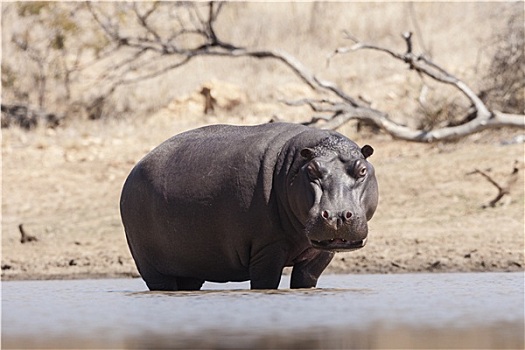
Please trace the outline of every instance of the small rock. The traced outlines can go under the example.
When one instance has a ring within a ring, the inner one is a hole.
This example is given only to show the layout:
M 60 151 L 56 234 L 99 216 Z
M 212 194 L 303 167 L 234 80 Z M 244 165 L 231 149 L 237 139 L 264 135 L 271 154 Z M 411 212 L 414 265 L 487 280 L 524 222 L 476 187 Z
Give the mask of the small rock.
M 523 135 L 517 135 L 511 139 L 509 140 L 504 140 L 500 141 L 500 144 L 503 145 L 510 145 L 514 144 L 525 143 L 525 134 L 521 134 Z
M 395 262 L 391 262 L 391 265 L 395 267 L 404 269 L 405 267 Z
M 441 264 L 442 263 L 438 260 L 439 261 L 436 261 L 429 266 L 429 269 L 432 269 L 439 268 Z
M 472 254 L 478 251 L 476 250 L 478 249 L 475 249 L 473 250 L 468 253 L 464 255 L 464 258 L 471 258 Z

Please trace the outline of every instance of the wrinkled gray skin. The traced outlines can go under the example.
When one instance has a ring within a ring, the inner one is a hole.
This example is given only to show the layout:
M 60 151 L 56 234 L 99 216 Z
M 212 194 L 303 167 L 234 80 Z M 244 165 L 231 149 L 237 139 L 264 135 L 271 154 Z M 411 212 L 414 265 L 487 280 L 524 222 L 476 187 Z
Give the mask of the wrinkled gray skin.
M 271 123 L 257 126 L 236 126 L 218 125 L 200 128 L 174 136 L 149 153 L 134 167 L 124 185 L 120 202 L 122 218 L 131 252 L 141 275 L 151 290 L 198 290 L 205 281 L 223 282 L 251 280 L 251 289 L 273 289 L 278 287 L 283 267 L 292 265 L 291 288 L 315 287 L 319 276 L 331 260 L 335 252 L 359 249 L 365 245 L 368 231 L 367 222 L 373 215 L 378 202 L 378 190 L 373 167 L 366 159 L 373 151 L 370 146 L 360 147 L 337 132 L 325 131 L 294 124 Z

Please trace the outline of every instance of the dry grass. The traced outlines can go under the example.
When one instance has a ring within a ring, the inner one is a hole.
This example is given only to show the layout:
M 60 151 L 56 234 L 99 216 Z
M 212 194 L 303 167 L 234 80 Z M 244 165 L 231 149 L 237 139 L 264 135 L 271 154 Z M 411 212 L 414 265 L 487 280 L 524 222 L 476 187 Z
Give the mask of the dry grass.
M 298 121 L 310 119 L 311 113 L 307 108 L 285 107 L 276 101 L 281 98 L 296 99 L 311 92 L 285 69 L 274 62 L 215 58 L 195 60 L 180 70 L 138 85 L 116 91 L 116 103 L 126 107 L 131 113 L 120 118 L 91 122 L 72 117 L 65 126 L 54 130 L 38 129 L 29 133 L 16 128 L 2 130 L 3 173 L 2 178 L 2 278 L 12 278 L 128 275 L 136 273 L 120 222 L 118 204 L 121 186 L 132 166 L 148 151 L 173 134 L 198 126 L 213 123 L 253 124 L 268 121 L 274 114 L 285 120 Z M 381 193 L 380 206 L 372 221 L 369 245 L 361 251 L 338 255 L 327 271 L 336 272 L 477 271 L 523 271 L 524 187 L 519 185 L 506 205 L 484 210 L 479 207 L 494 196 L 494 189 L 481 177 L 464 175 L 476 168 L 491 168 L 494 178 L 503 179 L 515 160 L 523 161 L 523 145 L 500 146 L 499 141 L 518 134 L 507 130 L 475 135 L 461 142 L 438 145 L 420 145 L 393 141 L 386 136 L 357 133 L 350 123 L 339 130 L 361 144 L 370 143 L 377 150 L 371 160 L 376 166 Z M 325 55 L 338 46 L 346 44 L 340 32 L 344 29 L 365 40 L 375 41 L 404 50 L 399 33 L 413 26 L 407 3 L 303 3 L 289 4 L 241 3 L 226 7 L 218 29 L 225 38 L 259 47 L 281 47 L 296 56 L 323 77 L 340 83 L 351 93 L 372 100 L 376 108 L 384 109 L 400 119 L 417 108 L 416 100 L 421 84 L 418 77 L 387 57 L 371 52 L 361 52 L 336 58 L 329 67 L 325 66 Z M 500 21 L 493 15 L 513 5 L 502 3 L 418 3 L 413 6 L 425 43 L 436 61 L 467 81 L 476 81 L 477 70 L 487 64 L 488 53 L 478 56 L 483 42 L 489 39 Z M 220 108 L 212 115 L 203 115 L 200 88 L 210 82 L 215 85 L 215 92 L 226 99 L 236 96 L 242 102 L 235 106 Z M 20 223 L 40 241 L 20 244 L 18 228 Z M 521 176 L 519 184 L 523 184 L 523 162 Z
M 362 40 L 378 43 L 402 51 L 406 48 L 399 34 L 408 30 L 415 31 L 415 50 L 431 55 L 435 61 L 477 88 L 480 73 L 486 71 L 496 45 L 492 42 L 493 37 L 504 29 L 507 14 L 522 10 L 519 4 L 501 3 L 367 3 L 331 3 L 323 2 L 301 3 L 264 3 L 251 2 L 228 4 L 219 18 L 217 29 L 219 36 L 240 46 L 283 49 L 296 57 L 319 76 L 336 82 L 354 96 L 362 95 L 373 102 L 375 107 L 386 110 L 400 120 L 416 111 L 418 107 L 416 100 L 421 86 L 419 78 L 400 63 L 380 53 L 364 51 L 338 57 L 327 67 L 325 57 L 337 47 L 350 44 L 343 36 L 344 29 Z M 242 59 L 198 58 L 180 69 L 140 84 L 119 88 L 110 101 L 109 118 L 147 116 L 180 95 L 194 90 L 205 82 L 214 79 L 235 84 L 247 91 L 252 101 L 274 101 L 276 87 L 299 81 L 289 71 L 277 62 Z M 12 5 L 3 5 L 3 67 L 11 66 L 21 71 L 20 78 L 25 77 L 22 83 L 31 94 L 34 86 L 25 67 L 35 67 L 12 47 L 11 34 L 23 30 Z M 100 81 L 94 78 L 100 65 L 81 73 L 72 95 L 83 100 L 101 90 Z M 50 85 L 47 109 L 53 111 L 64 111 L 61 85 Z M 13 98 L 9 89 L 3 92 L 4 102 Z M 87 23 L 81 23 L 87 33 L 94 33 Z M 79 118 L 74 114 L 70 114 L 69 119 Z M 437 90 L 436 97 L 443 97 Z
M 122 184 L 132 166 L 152 148 L 172 134 L 207 123 L 224 122 L 241 124 L 267 121 L 266 113 L 246 117 L 241 107 L 229 111 L 219 110 L 216 117 L 203 117 L 200 108 L 194 109 L 187 99 L 159 112 L 146 121 L 109 121 L 96 123 L 83 121 L 55 131 L 39 129 L 29 134 L 16 128 L 3 131 L 3 170 L 2 271 L 3 278 L 44 278 L 57 277 L 135 275 L 136 271 L 127 247 L 118 212 L 118 201 Z M 329 268 L 328 272 L 397 272 L 437 270 L 442 271 L 523 271 L 523 221 L 524 200 L 523 187 L 515 189 L 510 201 L 493 209 L 482 210 L 480 206 L 494 196 L 494 190 L 483 178 L 465 175 L 475 168 L 492 168 L 491 174 L 497 179 L 504 179 L 515 159 L 523 159 L 523 145 L 500 146 L 495 142 L 471 139 L 456 144 L 436 145 L 422 145 L 391 141 L 387 137 L 358 134 L 349 125 L 344 131 L 360 144 L 371 143 L 377 151 L 371 159 L 376 166 L 381 193 L 380 206 L 371 223 L 370 243 L 364 250 L 349 254 L 339 254 Z M 39 241 L 20 245 L 18 227 L 21 222 L 29 233 L 38 237 Z M 490 137 L 508 139 L 512 134 L 500 133 Z M 182 120 L 175 117 L 180 113 L 188 116 Z M 523 183 L 523 163 L 519 182 Z M 265 104 L 260 105 L 262 111 L 270 108 Z

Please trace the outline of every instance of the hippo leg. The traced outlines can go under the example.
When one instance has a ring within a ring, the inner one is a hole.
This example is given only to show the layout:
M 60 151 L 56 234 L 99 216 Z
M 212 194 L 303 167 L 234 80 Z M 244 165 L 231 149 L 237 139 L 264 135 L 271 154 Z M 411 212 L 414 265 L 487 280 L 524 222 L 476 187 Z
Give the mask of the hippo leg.
M 171 276 L 163 274 L 157 271 L 149 262 L 143 259 L 136 263 L 140 274 L 146 283 L 146 284 L 151 291 L 175 291 L 180 290 L 178 283 L 178 278 L 175 276 Z
M 250 263 L 250 285 L 251 289 L 277 289 L 279 285 L 286 258 L 286 254 L 281 245 L 280 242 L 276 242 L 265 247 L 255 256 L 252 259 Z
M 319 250 L 313 258 L 296 263 L 292 270 L 290 286 L 292 288 L 311 288 L 316 287 L 317 281 L 321 274 L 328 265 L 334 256 L 334 252 L 324 251 Z
M 184 290 L 189 291 L 196 290 L 200 290 L 200 289 L 205 281 L 201 279 L 196 278 L 184 277 L 180 277 L 176 278 L 178 290 Z
M 200 290 L 204 282 L 205 281 L 197 278 L 180 277 L 164 276 L 162 278 L 154 281 L 150 279 L 146 279 L 146 284 L 151 291 L 187 291 Z
M 175 291 L 179 290 L 177 283 L 177 278 L 173 277 L 164 277 L 157 279 L 153 280 L 149 278 L 143 276 L 144 279 L 148 287 L 151 291 Z

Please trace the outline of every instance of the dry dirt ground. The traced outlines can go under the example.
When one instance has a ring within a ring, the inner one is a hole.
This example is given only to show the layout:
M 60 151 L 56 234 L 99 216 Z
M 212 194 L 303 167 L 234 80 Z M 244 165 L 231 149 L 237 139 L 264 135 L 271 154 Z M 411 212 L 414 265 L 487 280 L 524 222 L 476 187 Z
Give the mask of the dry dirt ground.
M 247 103 L 235 87 L 224 84 L 220 90 L 228 92 L 224 102 L 218 98 L 219 105 L 213 116 L 203 116 L 203 103 L 198 91 L 181 97 L 149 118 L 130 120 L 89 122 L 77 121 L 54 130 L 42 128 L 29 132 L 16 128 L 2 130 L 2 280 L 31 279 L 137 276 L 137 272 L 127 246 L 119 215 L 118 204 L 122 184 L 134 164 L 150 150 L 171 135 L 192 128 L 211 123 L 253 124 L 269 121 L 272 108 L 266 104 Z M 499 142 L 520 135 L 519 131 L 501 130 L 474 135 L 459 142 L 427 145 L 395 141 L 387 136 L 368 132 L 356 133 L 354 125 L 348 125 L 339 130 L 360 144 L 369 143 L 377 150 L 371 158 L 376 168 L 380 189 L 380 205 L 370 224 L 369 242 L 365 248 L 355 252 L 337 254 L 325 273 L 385 273 L 479 271 L 524 271 L 524 149 L 523 144 L 503 145 Z M 504 183 L 517 159 L 520 178 L 510 194 L 497 207 L 484 209 L 480 206 L 496 196 L 497 190 L 479 174 L 468 174 L 477 168 L 486 171 L 497 181 Z M 294 109 L 279 116 L 287 120 L 298 120 L 302 112 Z M 21 243 L 20 224 L 36 241 Z

